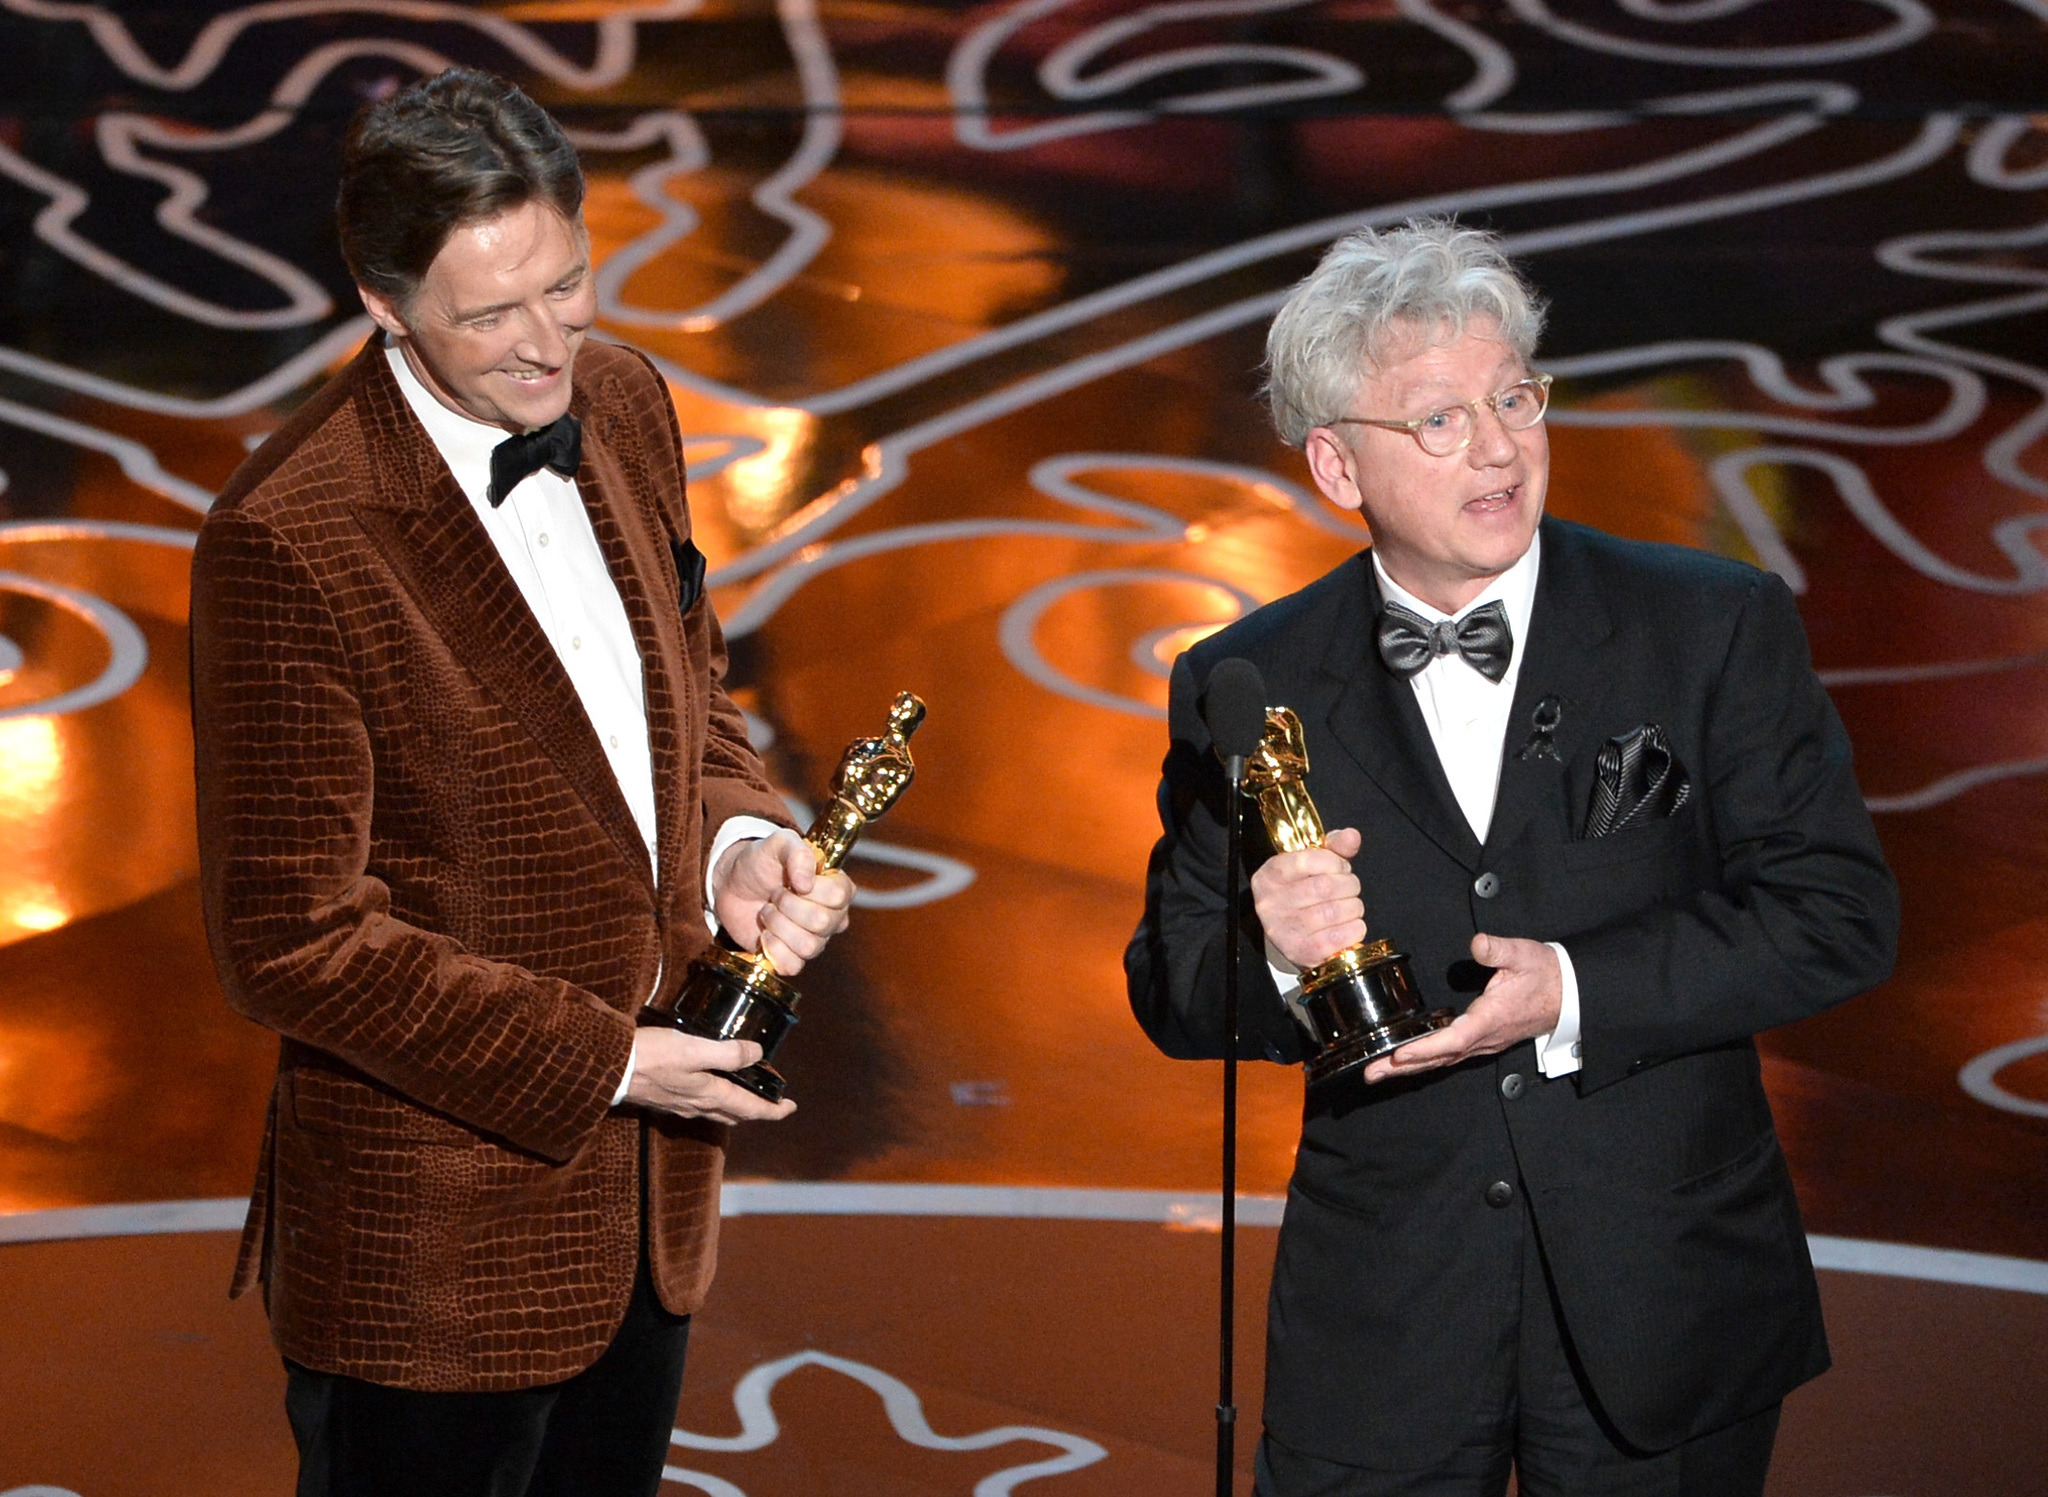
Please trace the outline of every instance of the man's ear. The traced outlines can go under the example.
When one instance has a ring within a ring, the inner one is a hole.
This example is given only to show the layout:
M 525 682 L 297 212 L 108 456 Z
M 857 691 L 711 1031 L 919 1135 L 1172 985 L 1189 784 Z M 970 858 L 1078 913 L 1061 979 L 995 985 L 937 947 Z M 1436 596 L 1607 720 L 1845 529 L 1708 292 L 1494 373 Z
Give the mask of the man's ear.
M 1355 456 L 1329 427 L 1318 427 L 1311 430 L 1304 443 L 1304 454 L 1316 485 L 1325 497 L 1340 508 L 1356 511 L 1362 508 L 1362 497 L 1355 476 Z
M 357 288 L 365 309 L 378 326 L 394 337 L 401 338 L 408 335 L 409 330 L 396 301 L 359 283 Z

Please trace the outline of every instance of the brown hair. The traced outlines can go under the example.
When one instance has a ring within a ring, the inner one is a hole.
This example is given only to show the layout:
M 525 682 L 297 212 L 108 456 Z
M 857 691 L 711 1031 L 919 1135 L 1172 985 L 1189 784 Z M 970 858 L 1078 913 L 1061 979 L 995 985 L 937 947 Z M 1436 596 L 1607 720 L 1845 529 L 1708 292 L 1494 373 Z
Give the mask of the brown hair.
M 580 212 L 584 186 L 575 150 L 553 119 L 514 84 L 479 70 L 452 68 L 359 110 L 346 138 L 336 213 L 342 253 L 356 283 L 404 305 L 417 291 L 429 267 L 453 231 L 538 199 L 573 223 Z

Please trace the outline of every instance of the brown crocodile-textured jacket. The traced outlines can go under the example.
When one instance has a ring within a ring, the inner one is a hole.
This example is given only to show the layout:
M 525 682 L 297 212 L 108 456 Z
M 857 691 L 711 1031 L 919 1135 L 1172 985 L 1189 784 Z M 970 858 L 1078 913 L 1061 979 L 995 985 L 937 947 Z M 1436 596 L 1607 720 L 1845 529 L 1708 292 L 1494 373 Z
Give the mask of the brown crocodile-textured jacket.
M 683 1314 L 699 1306 L 714 1267 L 723 1129 L 610 1108 L 631 1049 L 634 1015 L 662 972 L 663 1002 L 705 941 L 702 859 L 717 825 L 742 812 L 787 821 L 722 687 L 725 644 L 705 599 L 684 612 L 672 542 L 689 538 L 680 438 L 665 386 L 637 354 L 588 342 L 576 362 L 572 411 L 585 422 L 579 487 L 641 653 L 658 805 L 659 879 L 575 690 L 477 518 L 408 407 L 375 340 L 242 467 L 203 524 L 193 568 L 192 637 L 200 851 L 207 927 L 228 1001 L 282 1036 L 280 1066 L 233 1292 L 264 1282 L 275 1339 L 285 1356 L 311 1367 L 419 1390 L 508 1390 L 559 1380 L 592 1363 L 623 1318 L 640 1247 L 642 1130 L 649 1155 L 647 1242 L 661 1301 Z

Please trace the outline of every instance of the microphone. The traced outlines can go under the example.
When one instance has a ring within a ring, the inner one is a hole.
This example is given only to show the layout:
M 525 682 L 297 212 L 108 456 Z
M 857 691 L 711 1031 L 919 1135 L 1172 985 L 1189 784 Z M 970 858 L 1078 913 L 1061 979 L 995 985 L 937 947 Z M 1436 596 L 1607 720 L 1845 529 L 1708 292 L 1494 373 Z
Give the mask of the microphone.
M 1223 759 L 1233 787 L 1242 779 L 1243 761 L 1257 750 L 1265 725 L 1265 689 L 1260 671 L 1250 662 L 1240 657 L 1227 658 L 1217 664 L 1208 677 L 1203 714 L 1218 756 Z
M 1218 1388 L 1216 1419 L 1215 1491 L 1218 1497 L 1232 1497 L 1234 1476 L 1234 1434 L 1237 1411 L 1234 1398 L 1234 1312 L 1237 1151 L 1237 1063 L 1239 1040 L 1242 850 L 1243 782 L 1246 759 L 1258 749 L 1265 725 L 1265 687 L 1259 670 L 1250 661 L 1234 656 L 1220 661 L 1209 674 L 1201 712 L 1228 777 L 1225 810 L 1224 947 L 1223 951 L 1225 1064 L 1223 1068 Z

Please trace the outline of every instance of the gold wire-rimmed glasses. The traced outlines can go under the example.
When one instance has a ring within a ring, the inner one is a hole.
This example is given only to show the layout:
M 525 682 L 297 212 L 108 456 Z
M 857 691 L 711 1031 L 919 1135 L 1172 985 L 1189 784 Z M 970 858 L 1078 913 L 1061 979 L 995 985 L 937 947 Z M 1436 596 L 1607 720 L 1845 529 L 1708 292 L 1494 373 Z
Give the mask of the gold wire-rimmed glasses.
M 1340 416 L 1322 425 L 1358 424 L 1407 431 L 1429 456 L 1448 457 L 1467 449 L 1476 433 L 1481 406 L 1491 409 L 1509 431 L 1528 430 L 1544 418 L 1553 377 L 1548 374 L 1534 374 L 1476 401 L 1464 401 L 1441 407 L 1414 421 Z

